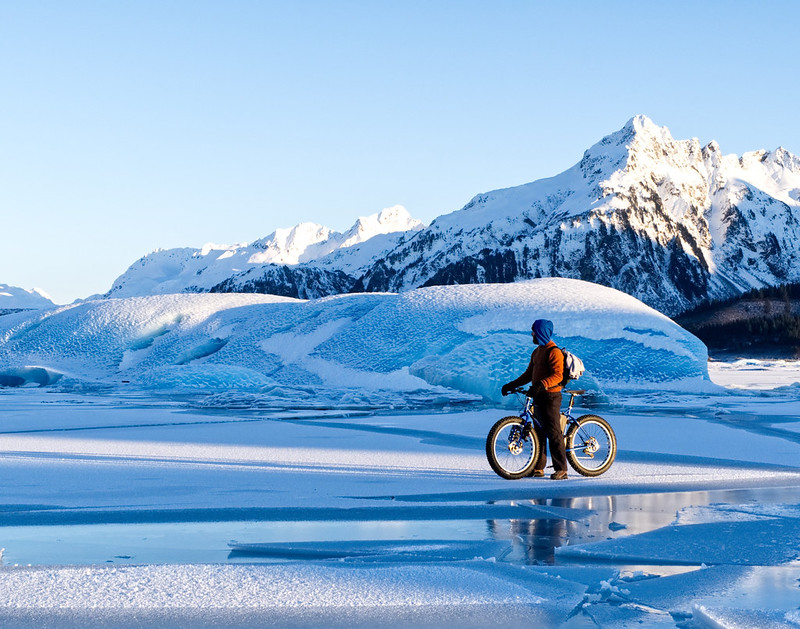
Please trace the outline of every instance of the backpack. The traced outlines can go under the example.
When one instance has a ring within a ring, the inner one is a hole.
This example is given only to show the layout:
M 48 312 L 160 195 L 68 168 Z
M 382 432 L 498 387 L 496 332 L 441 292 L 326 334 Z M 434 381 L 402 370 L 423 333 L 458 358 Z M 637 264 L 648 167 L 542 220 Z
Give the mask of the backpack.
M 559 385 L 563 387 L 571 380 L 580 378 L 583 374 L 585 370 L 583 361 L 576 355 L 562 348 L 559 348 L 564 356 L 563 373 L 563 377 Z

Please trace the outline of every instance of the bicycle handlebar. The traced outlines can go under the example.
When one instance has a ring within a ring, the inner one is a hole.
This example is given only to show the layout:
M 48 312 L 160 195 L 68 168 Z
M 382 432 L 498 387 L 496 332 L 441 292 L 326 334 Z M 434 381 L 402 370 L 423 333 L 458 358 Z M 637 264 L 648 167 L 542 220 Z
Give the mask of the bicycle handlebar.
M 527 393 L 531 389 L 522 387 L 517 387 L 517 388 L 510 390 L 509 393 L 518 394 L 525 394 L 527 397 Z M 563 392 L 574 396 L 577 395 L 583 395 L 585 392 L 585 390 L 564 390 Z

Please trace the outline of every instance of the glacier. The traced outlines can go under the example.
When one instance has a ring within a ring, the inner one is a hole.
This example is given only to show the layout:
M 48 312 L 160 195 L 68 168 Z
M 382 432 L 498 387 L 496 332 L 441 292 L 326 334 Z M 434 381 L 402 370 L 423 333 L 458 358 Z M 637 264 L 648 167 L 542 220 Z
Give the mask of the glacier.
M 702 390 L 715 387 L 708 378 L 706 346 L 664 315 L 621 291 L 574 279 L 544 278 L 508 284 L 427 287 L 400 293 L 346 294 L 311 300 L 256 294 L 178 294 L 95 300 L 42 311 L 15 312 L 0 317 L 0 385 L 47 385 L 77 389 L 89 386 L 120 387 L 150 391 L 180 391 L 212 393 L 220 403 L 242 403 L 234 394 L 247 396 L 252 404 L 284 403 L 293 406 L 409 406 L 484 400 L 500 403 L 500 386 L 525 370 L 532 348 L 529 325 L 538 317 L 554 321 L 556 342 L 583 358 L 588 372 L 572 386 L 596 391 L 629 390 Z

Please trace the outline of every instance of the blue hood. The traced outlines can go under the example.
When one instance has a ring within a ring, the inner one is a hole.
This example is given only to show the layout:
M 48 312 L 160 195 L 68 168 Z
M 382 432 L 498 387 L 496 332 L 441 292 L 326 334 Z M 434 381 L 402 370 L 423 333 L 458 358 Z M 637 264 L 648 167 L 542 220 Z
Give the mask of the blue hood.
M 546 345 L 552 338 L 554 326 L 552 322 L 548 320 L 538 319 L 533 324 L 532 329 L 541 345 Z

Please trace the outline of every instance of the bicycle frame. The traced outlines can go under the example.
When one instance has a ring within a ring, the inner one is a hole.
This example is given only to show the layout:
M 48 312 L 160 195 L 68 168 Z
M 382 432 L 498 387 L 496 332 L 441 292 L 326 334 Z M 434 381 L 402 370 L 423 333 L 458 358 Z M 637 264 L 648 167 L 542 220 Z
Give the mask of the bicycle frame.
M 518 414 L 501 418 L 491 428 L 486 440 L 486 453 L 490 466 L 499 476 L 511 480 L 523 478 L 534 472 L 533 465 L 540 461 L 549 440 L 545 438 L 541 417 L 536 417 L 535 401 L 520 387 L 510 392 L 525 395 L 524 405 Z M 574 470 L 583 476 L 592 477 L 601 475 L 612 465 L 616 454 L 616 439 L 613 429 L 605 419 L 597 415 L 589 414 L 573 417 L 574 396 L 586 394 L 584 390 L 565 390 L 570 397 L 569 402 L 559 413 L 567 460 Z
M 523 434 L 530 434 L 530 431 L 534 430 L 534 426 L 542 428 L 542 424 L 535 415 L 534 399 L 526 395 L 524 407 L 519 415 L 523 422 Z M 566 422 L 564 422 L 563 432 L 565 437 L 571 425 L 578 423 L 572 415 L 572 411 L 575 397 L 584 393 L 584 391 L 566 391 L 571 396 L 566 410 L 562 410 L 560 413 L 566 417 Z M 521 390 L 517 390 L 516 393 L 525 393 Z M 571 448 L 568 450 L 575 450 L 575 448 Z

